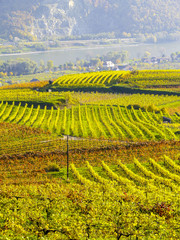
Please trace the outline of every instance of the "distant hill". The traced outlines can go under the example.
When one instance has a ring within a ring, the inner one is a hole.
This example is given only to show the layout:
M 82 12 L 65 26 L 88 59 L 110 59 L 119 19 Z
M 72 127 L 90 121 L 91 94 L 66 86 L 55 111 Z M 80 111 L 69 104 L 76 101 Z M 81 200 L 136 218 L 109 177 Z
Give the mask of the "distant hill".
M 153 34 L 157 33 L 162 34 L 168 33 L 170 34 L 180 32 L 180 0 L 95 0 L 22 0 L 1 0 L 1 6 L 0 19 L 1 23 L 0 28 L 0 37 L 7 39 L 21 38 L 36 39 L 47 38 L 55 35 L 63 37 L 63 36 L 89 34 L 93 34 L 110 32 L 114 32 L 116 36 L 129 36 L 137 34 Z

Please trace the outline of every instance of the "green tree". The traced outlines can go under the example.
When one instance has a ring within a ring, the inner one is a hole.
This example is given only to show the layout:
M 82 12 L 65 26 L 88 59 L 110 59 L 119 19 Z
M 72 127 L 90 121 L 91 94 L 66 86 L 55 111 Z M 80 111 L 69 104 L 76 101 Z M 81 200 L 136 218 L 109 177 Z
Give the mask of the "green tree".
M 45 68 L 45 64 L 43 60 L 40 60 L 40 65 L 39 70 L 40 72 L 44 72 Z
M 29 59 L 17 58 L 19 59 L 12 60 L 6 61 L 8 62 L 3 62 L 0 66 L 0 72 L 6 72 L 8 76 L 9 75 L 13 73 L 13 75 L 21 75 L 32 74 L 36 72 L 37 70 L 37 63 Z
M 51 71 L 54 65 L 52 60 L 48 60 L 50 61 L 47 61 L 47 68 L 50 72 Z
M 122 51 L 121 55 L 121 59 L 122 63 L 126 62 L 128 60 L 129 56 L 128 51 Z

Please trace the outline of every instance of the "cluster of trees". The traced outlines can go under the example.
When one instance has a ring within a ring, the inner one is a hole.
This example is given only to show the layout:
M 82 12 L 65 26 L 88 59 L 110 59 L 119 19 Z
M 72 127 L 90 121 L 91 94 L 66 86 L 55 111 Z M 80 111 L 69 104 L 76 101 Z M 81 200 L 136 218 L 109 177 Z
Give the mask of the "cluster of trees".
M 78 60 L 74 63 L 72 62 L 68 62 L 62 65 L 56 66 L 54 64 L 52 60 L 47 61 L 46 65 L 43 60 L 41 60 L 39 65 L 35 62 L 29 59 L 20 58 L 13 60 L 9 60 L 5 62 L 0 62 L 0 78 L 5 78 L 5 77 L 14 75 L 15 76 L 33 74 L 38 73 L 42 73 L 46 71 L 70 70 L 75 70 L 85 72 L 85 71 L 96 70 L 104 70 L 108 68 L 105 65 L 106 61 L 111 61 L 117 65 L 123 63 L 127 62 L 129 59 L 129 53 L 126 51 L 123 51 L 119 52 L 110 52 L 106 55 L 104 55 L 100 57 L 91 58 L 90 60 Z
M 9 60 L 5 62 L 0 62 L 0 77 L 3 78 L 7 77 L 8 76 L 15 76 L 24 75 L 33 74 L 41 72 L 49 71 L 54 70 L 54 72 L 58 68 L 54 66 L 53 61 L 49 60 L 46 65 L 45 65 L 43 61 L 40 62 L 40 66 L 35 62 L 29 59 L 18 58 L 18 59 L 13 60 Z
M 134 34 L 133 37 L 137 40 L 135 41 L 149 43 L 166 42 L 171 41 L 176 41 L 180 39 L 180 31 L 178 31 L 171 33 L 166 32 L 168 31 L 162 31 L 164 32 L 150 33 L 146 33 L 142 34 L 144 33 Z
M 106 64 L 105 66 L 106 61 L 111 61 L 115 64 L 122 64 L 129 61 L 129 55 L 128 51 L 122 51 L 120 52 L 110 52 L 105 55 L 101 56 L 102 57 L 98 56 L 89 60 L 77 60 L 75 64 L 71 62 L 69 62 L 59 66 L 60 71 L 61 70 L 65 70 L 69 69 L 73 70 L 75 69 L 80 71 L 84 71 L 88 70 L 92 68 L 94 70 L 106 70 L 107 68 Z
M 106 62 L 109 61 L 113 61 L 111 62 L 115 64 L 115 69 L 121 65 L 126 63 L 130 65 L 131 67 L 140 68 L 148 68 L 148 69 L 152 67 L 152 63 L 154 67 L 154 65 L 156 61 L 156 66 L 161 65 L 162 69 L 171 67 L 170 66 L 173 68 L 177 68 L 177 66 L 172 64 L 179 64 L 180 62 L 180 52 L 177 52 L 173 53 L 169 56 L 165 56 L 163 53 L 161 57 L 155 57 L 151 56 L 151 53 L 146 51 L 141 59 L 135 59 L 137 58 L 131 59 L 129 57 L 129 52 L 127 51 L 122 51 L 120 52 L 110 52 L 105 55 L 92 58 L 88 60 L 77 60 L 75 63 L 71 62 L 66 63 L 62 65 L 59 65 L 58 69 L 61 70 L 75 70 L 84 72 L 87 71 L 107 70 Z M 144 61 L 144 59 L 146 59 L 149 61 Z M 138 62 L 138 67 L 137 65 Z
M 14 75 L 21 75 L 32 74 L 36 72 L 37 68 L 37 63 L 29 59 L 25 59 L 19 58 L 20 59 L 13 60 L 9 60 L 6 62 L 2 62 L 0 65 L 0 72 L 4 72 L 3 73 L 8 75 L 9 76 L 13 74 Z
M 173 62 L 180 62 L 180 52 L 176 52 L 171 54 L 171 58 Z
M 118 64 L 124 63 L 128 61 L 129 59 L 129 52 L 124 50 L 125 51 L 116 52 L 118 51 L 114 52 L 110 52 L 105 55 L 103 55 L 100 59 L 103 61 L 108 61 L 110 60 L 115 63 Z
M 117 36 L 115 32 L 103 32 L 105 33 L 90 34 L 74 35 L 61 37 L 57 38 L 62 41 L 62 40 L 66 41 L 67 40 L 89 40 L 104 39 L 112 39 L 117 38 Z
M 111 32 L 95 34 L 91 34 L 75 35 L 67 36 L 58 38 L 59 41 L 74 40 L 88 40 L 107 39 L 117 39 L 117 40 L 121 38 L 133 38 L 134 40 L 138 42 L 153 43 L 171 41 L 176 41 L 180 39 L 180 31 L 177 30 L 177 31 L 169 33 L 170 32 L 164 31 L 153 33 L 132 33 L 124 31 L 122 34 L 120 34 L 116 32 Z
M 135 66 L 137 62 L 141 63 L 142 59 L 129 59 L 129 55 L 128 51 L 122 51 L 118 52 L 110 52 L 105 55 L 92 58 L 88 60 L 82 60 L 76 59 L 78 60 L 74 63 L 72 62 L 68 62 L 64 64 L 57 66 L 55 66 L 52 60 L 47 61 L 46 65 L 43 60 L 41 60 L 39 65 L 35 62 L 29 59 L 20 58 L 13 60 L 9 60 L 5 62 L 0 62 L 0 78 L 4 78 L 8 76 L 15 76 L 33 74 L 38 73 L 42 73 L 46 71 L 53 71 L 55 72 L 59 70 L 61 71 L 64 70 L 75 70 L 79 72 L 84 72 L 94 70 L 92 71 L 101 70 L 107 70 L 108 66 L 107 68 L 106 62 L 108 61 L 112 61 L 117 67 L 122 64 L 127 63 L 131 64 L 131 66 Z M 180 62 L 180 52 L 176 52 L 171 54 L 169 58 L 169 62 L 176 63 Z M 148 58 L 152 55 L 150 54 L 152 53 L 146 52 L 144 56 L 144 58 Z M 162 60 L 164 56 L 162 56 Z
M 41 43 L 37 43 L 33 44 L 25 44 L 25 47 L 30 48 L 37 51 L 44 51 L 48 50 L 48 48 L 45 44 Z

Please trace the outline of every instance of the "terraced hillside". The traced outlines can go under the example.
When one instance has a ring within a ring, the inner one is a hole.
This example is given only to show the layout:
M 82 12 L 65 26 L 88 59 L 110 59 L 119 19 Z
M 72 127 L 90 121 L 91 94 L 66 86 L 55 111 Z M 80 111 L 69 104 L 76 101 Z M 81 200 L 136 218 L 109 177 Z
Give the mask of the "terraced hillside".
M 109 138 L 127 140 L 125 139 L 136 140 L 142 140 L 179 139 L 179 133 L 178 128 L 180 124 L 180 118 L 176 113 L 171 118 L 173 122 L 172 124 L 163 124 L 163 118 L 164 114 L 161 110 L 159 113 L 151 112 L 143 109 L 135 110 L 132 106 L 130 110 L 126 107 L 101 105 L 81 105 L 73 107 L 69 109 L 65 107 L 63 110 L 57 110 L 52 107 L 49 111 L 46 106 L 42 110 L 39 105 L 36 109 L 32 104 L 29 108 L 27 103 L 23 108 L 20 103 L 17 107 L 14 103 L 10 104 L 1 102 L 0 107 L 0 122 L 7 122 L 16 123 L 37 128 L 41 128 L 60 135 L 64 134 L 73 136 L 86 138 L 90 137 L 95 138 Z M 169 117 L 168 113 L 165 113 L 166 117 Z
M 55 81 L 54 81 L 53 85 L 58 87 L 58 86 L 62 87 L 73 86 L 97 86 L 95 87 L 109 86 L 123 84 L 127 86 L 136 87 L 146 88 L 162 86 L 165 87 L 171 86 L 172 87 L 178 87 L 180 82 L 180 70 L 142 70 L 138 71 L 114 71 L 96 72 L 79 74 L 62 76 Z
M 126 72 L 127 76 L 117 72 L 106 72 L 75 75 L 63 77 L 62 87 L 72 83 L 76 79 L 71 91 L 57 92 L 59 86 L 57 82 L 38 89 L 32 84 L 30 90 L 25 86 L 15 86 L 16 89 L 0 89 L 0 130 L 1 134 L 0 145 L 0 239 L 39 239 L 52 240 L 56 239 L 71 240 L 101 240 L 126 240 L 179 239 L 180 205 L 180 118 L 179 109 L 180 98 L 175 92 L 170 95 L 136 94 L 102 93 L 92 91 L 88 92 L 72 91 L 75 86 L 79 86 L 84 82 L 95 86 L 97 82 L 104 88 L 111 88 L 114 84 L 118 85 L 117 79 L 135 84 L 139 81 L 151 85 L 151 81 L 158 81 L 158 76 L 150 76 L 142 73 L 132 72 Z M 168 78 L 166 72 L 159 77 L 164 84 L 178 83 L 178 76 L 175 72 L 167 73 L 174 78 Z M 66 138 L 61 135 L 69 135 L 73 137 Z M 53 91 L 47 92 L 50 87 Z M 79 76 L 83 78 L 78 80 Z

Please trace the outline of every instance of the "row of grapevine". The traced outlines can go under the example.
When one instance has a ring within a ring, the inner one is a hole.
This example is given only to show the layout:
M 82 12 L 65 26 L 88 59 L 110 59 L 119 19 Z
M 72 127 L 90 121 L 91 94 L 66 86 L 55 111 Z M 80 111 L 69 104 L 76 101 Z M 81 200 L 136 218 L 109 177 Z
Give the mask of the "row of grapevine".
M 43 103 L 43 102 L 52 104 L 60 102 L 64 103 L 65 99 L 70 96 L 72 102 L 77 102 L 81 104 L 100 104 L 98 103 L 113 105 L 120 105 L 124 106 L 133 105 L 138 105 L 147 108 L 148 106 L 152 107 L 157 110 L 158 108 L 162 108 L 166 107 L 166 104 L 170 104 L 178 106 L 180 100 L 180 96 L 157 95 L 151 94 L 133 94 L 129 95 L 125 94 L 105 93 L 91 92 L 93 93 L 83 92 L 43 92 L 27 89 L 20 89 L 10 90 L 0 90 L 0 101 L 17 102 L 36 102 Z M 173 117 L 171 116 L 173 122 L 180 122 L 180 118 L 177 113 Z M 143 121 L 150 121 L 152 124 L 153 120 L 149 118 L 148 113 L 142 111 L 146 118 L 147 119 Z M 166 112 L 167 117 L 169 112 Z
M 124 179 L 120 180 L 121 176 L 121 172 L 114 174 L 115 165 L 108 166 L 113 170 L 112 172 L 107 169 L 107 165 L 102 168 L 96 168 L 87 163 L 87 167 L 78 168 L 73 164 L 71 164 L 70 178 L 67 182 L 63 180 L 63 174 L 58 174 L 58 178 L 52 178 L 51 173 L 47 175 L 44 171 L 36 172 L 40 167 L 40 163 L 44 162 L 43 158 L 39 163 L 37 159 L 32 159 L 34 164 L 29 164 L 27 169 L 27 164 L 22 163 L 21 172 L 11 163 L 12 169 L 8 168 L 3 177 L 4 185 L 1 181 L 1 196 L 0 200 L 1 210 L 1 239 L 46 239 L 50 240 L 57 239 L 112 239 L 117 240 L 124 239 L 179 239 L 179 224 L 180 220 L 179 209 L 180 204 L 179 191 L 166 189 L 160 185 L 153 189 L 147 187 L 149 185 L 136 186 L 135 182 Z M 107 180 L 109 175 L 112 180 L 107 183 L 103 180 Z M 0 163 L 0 170 L 4 170 L 3 166 Z M 125 181 L 126 184 L 121 184 L 121 180 Z M 105 167 L 108 171 L 103 171 Z M 59 176 L 62 177 L 60 181 Z
M 126 72 L 120 71 L 116 72 L 112 71 L 107 71 L 103 72 L 99 72 L 95 73 L 96 72 L 90 73 L 86 73 L 70 75 L 63 76 L 59 78 L 55 81 L 54 80 L 53 85 L 65 86 L 84 85 L 101 85 L 105 84 L 107 85 L 116 83 L 116 81 L 120 82 L 122 75 L 126 75 Z
M 152 179 L 153 181 L 158 183 L 159 184 L 163 184 L 163 185 L 168 187 L 172 189 L 176 189 L 176 187 L 170 179 L 164 178 L 160 176 L 156 175 L 156 174 L 149 170 L 141 164 L 138 160 L 134 158 L 134 163 L 136 167 L 143 175 L 149 179 Z
M 149 161 L 149 163 L 153 166 L 151 167 L 155 168 L 158 173 L 159 174 L 164 177 L 165 176 L 170 179 L 178 183 L 179 185 L 180 181 L 180 177 L 177 175 L 170 172 L 161 166 L 160 165 L 160 164 L 155 161 L 156 160 L 150 158 Z
M 180 192 L 179 182 L 175 182 L 179 185 L 174 184 L 172 180 L 169 179 L 169 175 L 174 176 L 172 178 L 177 181 L 174 174 L 169 173 L 166 169 L 163 177 L 149 170 L 145 167 L 136 159 L 134 159 L 134 166 L 138 169 L 138 173 L 135 173 L 119 160 L 117 162 L 117 169 L 121 169 L 120 170 L 119 174 L 112 171 L 108 165 L 103 161 L 102 163 L 103 177 L 101 170 L 101 174 L 97 173 L 91 165 L 87 161 L 86 163 L 87 169 L 90 173 L 93 178 L 93 180 L 87 178 L 82 176 L 72 163 L 73 174 L 81 183 L 89 185 L 90 182 L 97 182 L 102 184 L 106 186 L 110 186 L 116 188 L 120 184 L 123 191 L 129 191 L 143 195 L 148 191 L 150 193 L 163 191 L 167 196 L 171 196 L 171 194 Z M 122 173 L 126 174 L 123 178 Z M 144 175 L 145 177 L 140 176 Z
M 153 140 L 166 139 L 178 139 L 178 135 L 175 135 L 172 129 L 168 128 L 162 124 L 162 119 L 160 124 L 159 124 L 162 115 L 148 112 L 149 118 L 153 119 L 152 123 L 146 119 L 142 110 L 127 109 L 127 107 L 100 105 L 81 105 L 67 109 L 66 107 L 62 110 L 57 110 L 52 107 L 49 111 L 46 106 L 41 110 L 40 105 L 35 109 L 33 105 L 29 108 L 27 104 L 23 107 L 20 103 L 17 107 L 14 103 L 10 104 L 6 103 L 2 104 L 0 108 L 0 121 L 13 122 L 20 124 L 24 124 L 28 126 L 37 127 L 59 134 L 71 135 L 78 137 L 109 138 L 126 140 L 127 139 L 133 140 L 138 139 L 149 139 Z
M 77 74 L 63 76 L 59 78 L 53 83 L 54 85 L 67 86 L 72 86 L 77 85 L 75 86 L 84 85 L 103 85 L 103 84 L 107 85 L 112 84 L 119 83 L 125 79 L 127 81 L 134 83 L 139 83 L 143 86 L 150 85 L 158 85 L 172 84 L 170 85 L 177 84 L 179 81 L 179 75 L 180 71 L 178 70 L 140 70 L 142 71 L 137 71 L 135 75 L 133 72 L 127 71 L 112 71 L 96 72 Z
M 172 169 L 174 169 L 172 170 L 178 173 L 180 173 L 180 166 L 177 164 L 170 158 L 166 156 L 164 156 L 165 164 L 167 165 Z

